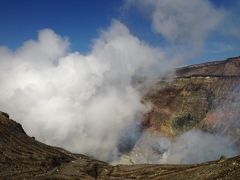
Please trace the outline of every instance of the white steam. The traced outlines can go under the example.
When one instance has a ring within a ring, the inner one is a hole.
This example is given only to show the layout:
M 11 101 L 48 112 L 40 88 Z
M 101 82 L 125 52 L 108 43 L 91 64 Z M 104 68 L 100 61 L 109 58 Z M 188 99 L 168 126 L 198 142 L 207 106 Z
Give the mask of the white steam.
M 221 13 L 207 1 L 180 0 L 176 1 L 170 0 L 152 1 L 139 0 L 131 2 L 151 9 L 150 14 L 154 30 L 170 42 L 168 47 L 163 49 L 151 47 L 131 34 L 126 26 L 117 21 L 113 21 L 110 27 L 102 33 L 100 37 L 94 41 L 91 52 L 86 55 L 70 51 L 68 40 L 59 36 L 49 29 L 39 31 L 38 39 L 26 42 L 14 52 L 4 47 L 0 47 L 0 110 L 10 113 L 13 118 L 23 124 L 24 128 L 29 134 L 46 143 L 63 147 L 75 152 L 91 155 L 99 159 L 109 161 L 114 160 L 119 154 L 118 145 L 122 137 L 137 138 L 135 128 L 141 119 L 142 114 L 146 113 L 151 107 L 141 104 L 141 96 L 131 83 L 134 77 L 148 77 L 154 75 L 162 75 L 172 70 L 183 57 L 191 57 L 194 53 L 184 48 L 193 46 L 193 51 L 198 51 L 209 33 L 216 28 L 221 19 Z M 192 151 L 201 152 L 199 160 L 208 160 L 213 150 L 207 157 L 203 149 L 213 142 L 217 142 L 215 147 L 223 151 L 222 147 L 226 145 L 224 140 L 220 142 L 218 137 L 208 137 L 209 135 L 198 131 L 196 137 L 203 137 L 210 140 L 202 144 L 202 151 L 187 144 L 181 145 L 189 147 L 189 151 L 182 155 L 178 154 L 182 146 L 172 146 L 170 140 L 157 137 L 156 141 L 164 145 L 160 147 L 168 150 L 160 162 L 173 162 L 172 158 L 177 162 L 190 162 L 184 158 Z M 190 132 L 176 139 L 176 145 L 184 139 L 194 136 Z M 175 43 L 180 48 L 175 49 Z M 200 143 L 200 139 L 193 139 Z M 185 53 L 182 57 L 182 48 Z M 181 46 L 187 41 L 187 45 Z
M 64 147 L 72 151 L 91 155 L 104 160 L 108 160 L 117 154 L 117 145 L 120 137 L 125 129 L 140 120 L 142 114 L 149 110 L 147 106 L 140 103 L 140 96 L 136 90 L 131 86 L 132 77 L 140 72 L 142 76 L 150 71 L 149 68 L 158 65 L 160 61 L 164 67 L 164 71 L 168 70 L 165 65 L 164 56 L 160 49 L 155 49 L 148 46 L 132 35 L 126 27 L 118 21 L 114 21 L 111 26 L 107 31 L 102 33 L 101 37 L 94 42 L 91 53 L 85 56 L 77 52 L 72 53 L 68 51 L 68 41 L 55 34 L 52 30 L 46 29 L 39 32 L 37 41 L 28 41 L 24 43 L 22 47 L 13 52 L 5 48 L 0 48 L 0 109 L 10 113 L 14 118 L 22 123 L 27 132 L 46 143 Z M 161 66 L 158 71 L 161 72 Z
M 234 139 L 228 136 L 224 135 L 207 133 L 197 129 L 193 129 L 173 139 L 167 138 L 160 135 L 153 134 L 146 131 L 138 141 L 132 151 L 128 155 L 124 155 L 118 160 L 113 162 L 113 164 L 131 164 L 129 163 L 138 164 L 146 163 L 155 164 L 178 164 L 199 163 L 218 159 L 222 156 L 231 157 L 239 153 L 234 143 Z
M 230 137 L 217 134 L 212 134 L 198 130 L 192 130 L 190 131 L 185 133 L 177 138 L 171 145 L 167 152 L 164 153 L 162 158 L 160 159 L 160 163 L 197 163 L 204 162 L 212 160 L 216 160 L 220 158 L 222 156 L 231 157 L 238 154 L 238 151 L 237 151 L 232 139 Z

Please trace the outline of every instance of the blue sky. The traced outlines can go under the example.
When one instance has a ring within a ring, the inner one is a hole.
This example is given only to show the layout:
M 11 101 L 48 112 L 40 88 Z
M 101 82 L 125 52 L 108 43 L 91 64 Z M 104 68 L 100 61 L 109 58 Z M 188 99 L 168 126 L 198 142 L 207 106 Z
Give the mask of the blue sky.
M 135 8 L 131 8 L 126 12 L 122 10 L 123 4 L 124 2 L 120 0 L 77 0 L 23 0 L 0 0 L 0 46 L 6 46 L 14 50 L 27 40 L 36 38 L 38 31 L 45 28 L 51 28 L 57 33 L 63 36 L 67 36 L 70 40 L 71 44 L 71 49 L 74 51 L 79 51 L 86 54 L 91 48 L 92 39 L 97 38 L 101 29 L 106 29 L 110 24 L 112 19 L 116 19 L 127 25 L 127 26 L 134 35 L 145 41 L 153 46 L 162 46 L 165 42 L 161 36 L 160 36 L 152 31 L 151 24 L 145 16 Z M 208 60 L 223 59 L 227 57 L 240 55 L 240 39 L 235 37 L 224 36 L 217 34 L 212 34 L 209 38 L 201 54 L 193 59 L 192 63 L 202 62 Z M 237 18 L 239 15 L 237 10 L 240 4 L 234 0 L 210 0 L 216 7 L 229 9 Z M 238 18 L 233 21 L 239 21 Z

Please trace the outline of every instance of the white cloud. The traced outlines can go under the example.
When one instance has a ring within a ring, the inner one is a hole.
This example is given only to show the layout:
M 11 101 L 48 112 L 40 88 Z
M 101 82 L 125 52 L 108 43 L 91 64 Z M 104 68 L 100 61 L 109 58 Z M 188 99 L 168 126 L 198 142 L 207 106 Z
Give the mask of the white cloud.
M 156 32 L 160 34 L 169 41 L 173 43 L 182 43 L 184 44 L 189 43 L 195 46 L 195 48 L 201 48 L 205 39 L 211 31 L 217 28 L 220 23 L 223 19 L 224 15 L 223 11 L 214 7 L 209 1 L 205 0 L 177 0 L 179 1 L 171 0 L 127 0 L 126 3 L 126 7 L 135 6 L 139 7 L 142 11 L 147 11 L 151 19 L 153 28 Z

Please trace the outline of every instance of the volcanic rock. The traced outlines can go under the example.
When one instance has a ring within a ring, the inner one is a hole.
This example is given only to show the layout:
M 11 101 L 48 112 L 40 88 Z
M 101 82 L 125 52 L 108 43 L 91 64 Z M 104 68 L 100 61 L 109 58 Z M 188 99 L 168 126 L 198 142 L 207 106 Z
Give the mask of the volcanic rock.
M 148 115 L 144 122 L 147 129 L 157 132 L 169 137 L 174 137 L 187 131 L 193 128 L 198 128 L 212 132 L 212 131 L 219 130 L 217 119 L 221 121 L 222 126 L 226 127 L 223 122 L 227 119 L 235 117 L 240 114 L 240 108 L 236 106 L 236 108 L 229 104 L 239 104 L 236 101 L 240 95 L 239 87 L 240 83 L 240 57 L 236 57 L 234 58 L 230 58 L 224 61 L 219 61 L 184 67 L 176 69 L 176 77 L 171 82 L 167 81 L 159 80 L 145 96 L 143 101 L 147 102 L 152 104 L 153 109 Z M 236 138 L 236 141 L 240 142 L 240 122 L 236 127 L 231 126 L 227 126 L 226 133 Z M 228 107 L 232 107 L 231 109 L 219 110 L 225 105 Z M 226 115 L 220 116 L 221 113 Z

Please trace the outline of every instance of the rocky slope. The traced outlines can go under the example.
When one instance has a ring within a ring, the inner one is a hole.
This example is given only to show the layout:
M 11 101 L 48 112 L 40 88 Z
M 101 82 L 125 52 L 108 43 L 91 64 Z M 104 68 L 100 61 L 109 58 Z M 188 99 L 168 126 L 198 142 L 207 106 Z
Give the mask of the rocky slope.
M 216 130 L 222 127 L 226 118 L 229 119 L 233 119 L 239 117 L 240 111 L 238 103 L 240 92 L 239 93 L 240 83 L 240 57 L 236 57 L 234 58 L 230 58 L 224 61 L 219 61 L 189 66 L 177 69 L 176 73 L 176 77 L 172 82 L 161 81 L 157 82 L 151 89 L 144 99 L 144 101 L 150 102 L 153 106 L 153 110 L 149 113 L 145 123 L 149 129 L 167 136 L 173 137 L 193 128 L 199 128 L 210 131 Z M 225 132 L 230 134 L 234 130 L 235 132 L 234 137 L 236 137 L 236 141 L 240 141 L 240 122 L 234 127 L 229 123 L 228 127 L 225 126 Z
M 219 160 L 201 164 L 185 165 L 122 165 L 112 166 L 106 163 L 92 159 L 92 158 L 82 155 L 71 153 L 59 148 L 46 145 L 37 141 L 32 137 L 27 136 L 21 125 L 10 119 L 6 113 L 0 113 L 0 179 L 150 179 L 207 179 L 235 179 L 240 178 L 240 156 L 228 159 L 223 158 Z

